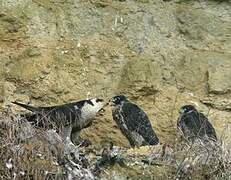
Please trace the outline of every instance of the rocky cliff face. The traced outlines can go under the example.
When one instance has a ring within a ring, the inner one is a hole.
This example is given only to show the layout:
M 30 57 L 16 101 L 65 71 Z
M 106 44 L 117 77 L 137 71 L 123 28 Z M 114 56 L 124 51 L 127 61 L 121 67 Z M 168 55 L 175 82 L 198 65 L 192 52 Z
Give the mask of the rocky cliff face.
M 0 102 L 2 108 L 11 105 L 10 101 L 15 100 L 26 102 L 30 101 L 36 105 L 51 105 L 98 96 L 108 99 L 112 95 L 122 93 L 128 96 L 130 100 L 138 104 L 146 111 L 162 143 L 170 143 L 175 140 L 176 128 L 176 122 L 178 115 L 178 109 L 185 104 L 194 104 L 201 111 L 207 114 L 217 131 L 219 137 L 231 144 L 230 138 L 231 106 L 231 3 L 227 1 L 189 1 L 113 0 L 70 0 L 66 1 L 52 0 L 5 0 L 0 2 Z M 120 145 L 127 145 L 127 141 L 121 134 L 112 119 L 109 107 L 104 116 L 97 118 L 93 125 L 83 133 L 97 143 L 110 139 Z M 13 107 L 15 111 L 18 111 L 17 107 Z

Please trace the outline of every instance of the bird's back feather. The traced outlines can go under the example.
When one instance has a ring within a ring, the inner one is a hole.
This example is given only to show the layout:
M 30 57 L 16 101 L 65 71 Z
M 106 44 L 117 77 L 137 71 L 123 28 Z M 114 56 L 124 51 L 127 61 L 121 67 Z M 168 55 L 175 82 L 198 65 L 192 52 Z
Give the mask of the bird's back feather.
M 203 137 L 206 135 L 209 137 L 214 139 L 215 141 L 217 138 L 215 130 L 210 122 L 209 122 L 207 117 L 203 114 L 196 111 L 191 111 L 193 112 L 183 114 L 179 117 L 177 125 L 183 132 L 185 136 L 190 138 Z
M 78 102 L 70 103 L 62 105 L 57 106 L 43 107 L 35 107 L 20 103 L 16 102 L 11 102 L 14 104 L 18 105 L 35 113 L 37 118 L 31 118 L 31 120 L 38 121 L 38 119 L 45 119 L 50 120 L 58 124 L 60 123 L 65 126 L 70 124 L 71 123 L 78 123 L 78 119 L 80 118 L 80 108 L 83 106 L 84 102 L 85 101 L 80 101 Z
M 135 104 L 128 102 L 124 102 L 126 103 L 123 103 L 120 110 L 119 110 L 121 114 L 119 118 L 118 113 L 117 114 L 117 118 L 115 114 L 113 118 L 117 121 L 121 121 L 121 117 L 122 118 L 127 129 L 123 130 L 121 129 L 123 133 L 123 131 L 127 131 L 132 132 L 128 135 L 131 136 L 131 134 L 136 134 L 140 136 L 145 140 L 146 144 L 153 145 L 158 144 L 159 140 L 155 133 L 153 129 L 146 113 Z M 129 140 L 131 145 L 132 145 L 131 141 L 131 137 L 127 137 Z M 120 127 L 122 126 L 124 125 L 120 125 Z
M 24 104 L 14 101 L 13 103 L 12 101 L 12 103 L 22 107 L 33 112 L 35 112 L 39 111 L 39 108 L 28 105 Z

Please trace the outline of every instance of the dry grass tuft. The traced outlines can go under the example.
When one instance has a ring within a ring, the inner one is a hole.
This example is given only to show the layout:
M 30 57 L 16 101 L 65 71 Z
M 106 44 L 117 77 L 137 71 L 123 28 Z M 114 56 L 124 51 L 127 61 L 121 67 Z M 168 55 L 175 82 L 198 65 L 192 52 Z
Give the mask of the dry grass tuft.
M 83 156 L 80 157 L 80 151 L 70 143 L 63 142 L 61 138 L 57 133 L 52 130 L 46 131 L 32 127 L 22 116 L 16 115 L 9 111 L 5 111 L 0 113 L 0 156 L 1 154 L 0 163 L 0 179 L 51 179 L 84 178 L 93 179 L 93 175 L 82 162 Z
M 194 143 L 191 143 L 177 140 L 174 146 L 168 145 L 160 145 L 152 147 L 141 147 L 137 149 L 128 150 L 123 148 L 110 146 L 108 150 L 100 153 L 102 149 L 98 150 L 94 147 L 86 148 L 82 148 L 75 146 L 70 142 L 64 142 L 58 134 L 51 130 L 38 129 L 33 127 L 21 116 L 13 114 L 10 110 L 6 110 L 0 113 L 0 179 L 94 179 L 100 176 L 105 178 L 109 177 L 113 179 L 114 175 L 113 167 L 118 167 L 118 174 L 122 173 L 121 177 L 126 177 L 131 174 L 130 178 L 141 177 L 147 177 L 152 178 L 163 177 L 169 179 L 230 179 L 231 175 L 231 153 L 229 148 L 225 144 L 218 143 L 211 141 L 203 142 L 199 140 Z M 118 164 L 121 166 L 114 166 Z M 136 165 L 138 166 L 135 171 Z

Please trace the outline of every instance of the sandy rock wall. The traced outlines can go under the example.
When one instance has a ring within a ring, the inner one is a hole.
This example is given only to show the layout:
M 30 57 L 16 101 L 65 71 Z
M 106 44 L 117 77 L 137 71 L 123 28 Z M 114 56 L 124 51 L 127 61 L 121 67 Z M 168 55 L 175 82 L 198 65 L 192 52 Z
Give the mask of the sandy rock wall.
M 185 104 L 194 104 L 201 111 L 208 115 L 217 130 L 219 138 L 226 139 L 230 144 L 231 101 L 231 3 L 227 1 L 218 2 L 209 0 L 197 2 L 191 1 L 173 1 L 127 0 L 123 1 L 115 0 L 69 0 L 64 2 L 57 0 L 1 0 L 0 5 L 0 104 L 2 108 L 8 106 L 12 100 L 27 102 L 37 105 L 52 105 L 98 96 L 108 99 L 114 94 L 123 93 L 127 95 L 131 101 L 138 103 L 148 114 L 155 130 L 162 142 L 173 143 L 176 136 L 176 123 L 179 107 Z M 127 141 L 122 135 L 112 120 L 110 107 L 103 117 L 97 118 L 93 125 L 83 133 L 97 143 L 110 139 L 118 144 L 127 145 Z M 22 110 L 13 105 L 15 111 Z

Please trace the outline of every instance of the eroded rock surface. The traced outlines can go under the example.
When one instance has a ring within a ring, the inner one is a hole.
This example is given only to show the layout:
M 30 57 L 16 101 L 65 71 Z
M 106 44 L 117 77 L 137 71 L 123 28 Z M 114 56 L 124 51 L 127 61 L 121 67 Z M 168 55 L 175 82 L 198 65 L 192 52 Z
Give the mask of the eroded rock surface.
M 31 102 L 36 105 L 52 105 L 91 97 L 100 96 L 107 99 L 116 94 L 123 93 L 145 110 L 149 116 L 153 126 L 162 143 L 171 143 L 175 141 L 176 125 L 179 107 L 185 104 L 194 104 L 201 111 L 208 115 L 211 123 L 215 125 L 219 138 L 225 137 L 230 137 L 230 126 L 231 114 L 230 110 L 231 88 L 230 80 L 231 70 L 231 6 L 229 1 L 178 1 L 138 1 L 96 0 L 92 1 L 70 0 L 65 2 L 48 0 L 27 0 L 23 1 L 5 0 L 0 3 L 0 97 L 1 107 L 11 106 L 10 101 L 15 100 L 26 102 Z M 112 120 L 110 107 L 103 116 L 97 118 L 92 127 L 85 130 L 85 136 L 92 140 L 96 144 L 109 139 L 119 145 L 127 146 L 128 144 Z M 12 106 L 15 111 L 22 110 Z M 226 138 L 230 144 L 230 138 Z

